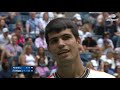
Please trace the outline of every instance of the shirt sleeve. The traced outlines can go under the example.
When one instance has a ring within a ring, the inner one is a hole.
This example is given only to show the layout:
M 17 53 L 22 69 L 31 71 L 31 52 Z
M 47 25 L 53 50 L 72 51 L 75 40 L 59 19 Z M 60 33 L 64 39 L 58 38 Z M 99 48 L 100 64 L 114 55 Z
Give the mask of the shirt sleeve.
M 38 39 L 38 37 L 35 41 L 35 45 L 38 49 L 40 45 L 39 46 L 40 42 Z

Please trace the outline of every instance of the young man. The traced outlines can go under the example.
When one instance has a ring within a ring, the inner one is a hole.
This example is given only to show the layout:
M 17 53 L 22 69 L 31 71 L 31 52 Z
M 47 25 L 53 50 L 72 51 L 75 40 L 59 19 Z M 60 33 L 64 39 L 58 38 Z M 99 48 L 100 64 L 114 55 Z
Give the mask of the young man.
M 107 73 L 95 71 L 88 68 L 84 67 L 82 62 L 80 58 L 80 50 L 79 52 L 80 45 L 80 41 L 78 32 L 77 27 L 71 20 L 64 18 L 58 18 L 51 21 L 50 21 L 46 27 L 45 38 L 46 36 L 46 43 L 47 41 L 49 51 L 50 51 L 57 63 L 57 68 L 56 72 L 49 76 L 48 78 L 114 78 L 114 76 L 107 74 Z

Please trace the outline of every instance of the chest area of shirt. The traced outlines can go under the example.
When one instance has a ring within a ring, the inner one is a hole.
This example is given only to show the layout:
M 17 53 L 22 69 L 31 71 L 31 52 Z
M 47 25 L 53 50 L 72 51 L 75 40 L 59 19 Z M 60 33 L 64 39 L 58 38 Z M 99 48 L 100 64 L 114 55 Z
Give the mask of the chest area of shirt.
M 19 51 L 19 47 L 16 45 L 17 46 L 10 45 L 12 46 L 9 46 L 10 51 L 16 52 Z

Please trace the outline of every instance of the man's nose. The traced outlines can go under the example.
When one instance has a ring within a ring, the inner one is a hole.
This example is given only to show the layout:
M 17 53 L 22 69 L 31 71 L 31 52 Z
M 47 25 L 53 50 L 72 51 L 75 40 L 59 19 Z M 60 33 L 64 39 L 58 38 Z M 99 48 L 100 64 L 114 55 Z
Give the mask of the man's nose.
M 59 38 L 58 45 L 58 46 L 60 49 L 64 47 L 65 45 L 64 40 L 60 39 Z

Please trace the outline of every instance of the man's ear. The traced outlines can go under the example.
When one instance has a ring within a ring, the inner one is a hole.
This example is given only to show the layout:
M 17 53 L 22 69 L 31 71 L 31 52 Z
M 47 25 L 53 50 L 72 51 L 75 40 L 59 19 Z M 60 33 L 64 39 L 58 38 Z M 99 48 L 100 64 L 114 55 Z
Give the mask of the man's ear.
M 82 45 L 81 40 L 80 38 L 77 38 L 78 48 L 80 51 L 81 52 L 85 52 L 85 51 Z
M 76 39 L 78 44 L 81 44 L 81 39 L 79 37 Z

